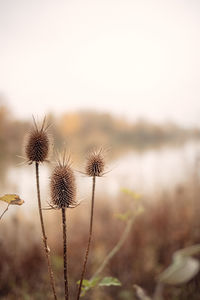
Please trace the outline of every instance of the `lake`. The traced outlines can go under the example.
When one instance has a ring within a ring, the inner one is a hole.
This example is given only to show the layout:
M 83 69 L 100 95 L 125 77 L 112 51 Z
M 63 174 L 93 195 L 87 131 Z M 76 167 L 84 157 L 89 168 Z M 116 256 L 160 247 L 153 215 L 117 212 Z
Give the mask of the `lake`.
M 198 163 L 200 155 L 200 142 L 196 141 L 190 141 L 179 147 L 162 147 L 155 149 L 151 149 L 141 152 L 130 150 L 125 154 L 121 155 L 118 159 L 108 164 L 107 169 L 109 171 L 103 178 L 98 178 L 97 191 L 97 195 L 105 195 L 113 198 L 117 196 L 121 188 L 129 188 L 140 194 L 152 194 L 158 191 L 167 190 L 172 188 L 177 184 L 183 183 L 195 170 L 199 177 Z M 21 198 L 25 200 L 26 204 L 22 208 L 25 211 L 36 207 L 35 172 L 34 165 L 28 166 L 16 166 L 8 167 L 7 171 L 1 184 L 1 195 L 8 193 L 14 193 L 19 194 Z M 51 169 L 47 163 L 40 166 L 41 189 L 42 197 L 45 200 L 43 205 L 47 207 L 47 201 L 49 201 L 49 180 Z M 88 199 L 90 194 L 91 180 L 87 177 L 76 171 L 78 190 L 78 200 Z M 80 169 L 75 164 L 74 169 Z M 2 203 L 0 208 L 4 209 Z

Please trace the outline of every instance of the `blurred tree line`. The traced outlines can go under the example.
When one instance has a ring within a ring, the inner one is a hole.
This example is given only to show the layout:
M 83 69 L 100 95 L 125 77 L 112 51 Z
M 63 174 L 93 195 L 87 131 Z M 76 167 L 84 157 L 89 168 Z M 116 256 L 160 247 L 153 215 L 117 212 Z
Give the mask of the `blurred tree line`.
M 130 148 L 138 150 L 144 150 L 150 147 L 156 147 L 167 144 L 174 145 L 179 145 L 190 139 L 196 139 L 200 138 L 200 130 L 197 128 L 184 128 L 172 123 L 167 123 L 160 125 L 144 120 L 138 120 L 132 123 L 124 119 L 115 117 L 107 113 L 99 113 L 92 111 L 81 111 L 74 113 L 66 113 L 56 118 L 53 114 L 47 115 L 49 122 L 54 126 L 51 126 L 51 132 L 55 139 L 55 145 L 57 149 L 61 148 L 64 141 L 71 151 L 86 152 L 92 147 L 97 146 L 111 147 L 116 152 L 121 152 L 125 149 Z M 16 159 L 16 155 L 22 155 L 23 143 L 25 134 L 29 129 L 32 124 L 32 120 L 30 115 L 30 121 L 18 120 L 15 118 L 5 103 L 0 100 L 0 161 L 7 159 L 11 160 Z
M 164 125 L 160 125 L 141 119 L 133 123 L 128 122 L 124 119 L 117 118 L 107 113 L 87 112 L 82 112 L 71 114 L 64 114 L 60 120 L 60 130 L 64 136 L 71 135 L 86 139 L 95 141 L 98 144 L 100 139 L 100 144 L 105 143 L 109 143 L 122 146 L 129 145 L 138 148 L 145 146 L 153 145 L 170 141 L 178 141 L 192 137 L 200 137 L 200 132 L 197 128 L 189 129 L 182 128 L 173 123 L 165 123 Z
M 24 133 L 27 129 L 29 125 L 28 122 L 23 121 L 15 119 L 6 105 L 0 103 L 0 161 L 3 162 L 3 161 L 12 159 L 12 155 L 18 154 L 19 156 L 21 153 L 21 148 L 23 143 Z

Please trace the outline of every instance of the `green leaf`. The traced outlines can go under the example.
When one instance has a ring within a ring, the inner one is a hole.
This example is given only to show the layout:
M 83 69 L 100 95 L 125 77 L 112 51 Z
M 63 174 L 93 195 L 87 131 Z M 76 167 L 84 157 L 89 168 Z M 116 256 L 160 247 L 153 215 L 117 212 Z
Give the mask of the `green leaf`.
M 98 282 L 101 279 L 98 277 L 93 278 L 92 280 L 88 280 L 84 279 L 83 278 L 82 287 L 81 297 L 85 295 L 87 291 L 96 286 Z M 76 283 L 79 284 L 80 284 L 80 280 Z
M 116 278 L 112 277 L 104 277 L 99 284 L 99 286 L 121 286 L 121 282 Z
M 85 287 L 89 287 L 90 288 L 94 286 L 94 285 L 93 281 L 88 281 L 90 280 L 83 279 L 82 285 Z
M 0 200 L 5 202 L 9 204 L 10 205 L 22 205 L 24 202 L 24 200 L 20 199 L 20 197 L 18 195 L 14 194 L 5 194 L 4 196 L 0 197 Z

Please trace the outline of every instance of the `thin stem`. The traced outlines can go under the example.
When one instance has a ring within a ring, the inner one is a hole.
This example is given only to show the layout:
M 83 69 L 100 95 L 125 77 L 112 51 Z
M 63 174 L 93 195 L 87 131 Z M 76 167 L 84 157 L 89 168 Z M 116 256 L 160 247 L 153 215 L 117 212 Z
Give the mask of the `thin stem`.
M 126 240 L 131 229 L 133 222 L 135 218 L 134 215 L 130 220 L 129 219 L 122 235 L 120 239 L 114 247 L 108 254 L 105 258 L 103 262 L 92 277 L 89 279 L 91 280 L 98 276 L 101 273 L 108 263 L 112 258 L 120 249 Z
M 161 283 L 157 283 L 153 297 L 153 300 L 163 300 L 163 295 L 164 285 Z
M 131 216 L 133 217 L 129 220 L 128 221 L 123 233 L 120 238 L 116 245 L 114 247 L 108 254 L 105 258 L 103 262 L 99 267 L 92 277 L 88 280 L 90 281 L 94 280 L 93 279 L 98 277 L 100 273 L 101 273 L 112 258 L 120 249 L 122 247 L 128 236 L 132 227 L 133 223 L 135 219 L 135 216 Z M 87 287 L 86 290 L 84 291 L 87 291 Z M 158 300 L 157 298 L 156 300 Z
M 68 300 L 69 298 L 68 283 L 67 264 L 67 241 L 66 234 L 67 230 L 66 223 L 66 215 L 65 208 L 62 208 L 62 217 L 63 233 L 63 256 L 64 272 L 64 278 L 65 294 L 65 299 Z
M 0 216 L 0 221 L 7 210 L 8 210 L 10 203 L 9 203 L 6 208 Z
M 40 191 L 39 178 L 39 163 L 37 162 L 35 162 L 36 170 L 36 178 L 37 192 L 38 204 L 40 220 L 42 232 L 44 247 L 45 252 L 48 266 L 48 270 L 49 274 L 50 282 L 55 300 L 57 300 L 57 296 L 56 295 L 54 277 L 53 272 L 51 264 L 50 257 L 49 253 L 50 251 L 47 244 L 47 237 L 45 231 L 44 223 L 43 219 L 41 203 Z
M 96 183 L 96 178 L 97 177 L 93 176 L 92 194 L 91 212 L 90 216 L 90 220 L 89 235 L 87 247 L 85 255 L 85 257 L 82 272 L 80 282 L 78 291 L 77 300 L 81 299 L 80 298 L 82 284 L 84 277 L 86 269 L 86 266 L 88 258 L 89 251 L 91 242 L 92 234 L 93 224 L 94 206 L 95 187 Z

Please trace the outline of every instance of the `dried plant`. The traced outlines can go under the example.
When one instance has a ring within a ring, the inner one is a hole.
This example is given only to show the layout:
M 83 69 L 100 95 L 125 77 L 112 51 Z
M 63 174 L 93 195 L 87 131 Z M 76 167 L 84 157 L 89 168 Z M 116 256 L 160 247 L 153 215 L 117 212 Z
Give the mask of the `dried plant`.
M 58 159 L 57 164 L 57 166 L 55 167 L 51 176 L 51 184 L 50 182 L 51 193 L 52 205 L 53 203 L 54 207 L 60 208 L 64 208 L 73 207 L 77 205 L 76 198 L 76 186 L 75 177 L 72 169 L 71 167 L 70 158 L 69 156 L 66 160 L 66 154 L 63 155 L 63 160 Z
M 50 150 L 50 137 L 47 131 L 49 125 L 46 124 L 46 118 L 44 118 L 41 128 L 42 129 L 39 129 L 36 123 L 34 118 L 33 117 L 34 125 L 34 126 L 27 137 L 27 139 L 25 147 L 25 153 L 28 160 L 28 163 L 31 164 L 34 162 L 39 163 L 41 163 L 47 160 Z
M 37 191 L 38 205 L 40 220 L 42 232 L 44 247 L 47 260 L 49 276 L 50 278 L 50 282 L 55 300 L 57 299 L 57 297 L 55 287 L 54 277 L 51 263 L 48 244 L 47 243 L 47 238 L 45 230 L 41 204 L 40 188 L 39 179 L 39 164 L 42 163 L 47 160 L 49 154 L 50 146 L 50 140 L 49 136 L 47 132 L 49 125 L 46 124 L 46 119 L 44 118 L 41 128 L 39 129 L 36 123 L 34 118 L 33 117 L 34 125 L 34 126 L 28 135 L 25 147 L 25 153 L 29 164 L 31 164 L 35 162 L 36 176 L 36 183 Z
M 94 151 L 89 154 L 87 160 L 86 164 L 85 173 L 87 176 L 92 177 L 92 189 L 91 210 L 90 217 L 89 236 L 86 250 L 81 277 L 78 289 L 77 300 L 81 299 L 80 298 L 81 290 L 86 268 L 89 252 L 92 236 L 93 225 L 94 207 L 95 191 L 96 181 L 96 177 L 100 177 L 104 175 L 105 163 L 103 149 L 98 150 L 100 151 Z
M 7 207 L 6 208 L 0 216 L 0 220 L 1 220 L 3 216 L 6 212 L 8 209 L 10 205 L 17 205 L 21 206 L 24 202 L 25 201 L 21 199 L 18 195 L 14 194 L 5 194 L 5 195 L 0 197 L 0 201 L 6 202 L 7 203 Z
M 103 149 L 98 150 L 100 151 L 94 151 L 89 154 L 87 159 L 85 171 L 85 174 L 89 176 L 90 177 L 94 177 L 98 176 L 99 177 L 103 176 L 104 172 L 105 166 L 104 156 Z
M 65 151 L 62 161 L 58 158 L 57 166 L 55 167 L 51 176 L 50 187 L 51 191 L 52 207 L 56 208 L 61 209 L 62 213 L 63 238 L 63 253 L 64 275 L 65 297 L 66 300 L 70 299 L 69 298 L 68 276 L 67 257 L 67 236 L 66 213 L 66 208 L 72 208 L 77 206 L 76 197 L 76 186 L 75 177 L 72 169 L 71 168 L 70 157 L 66 158 L 66 153 Z

